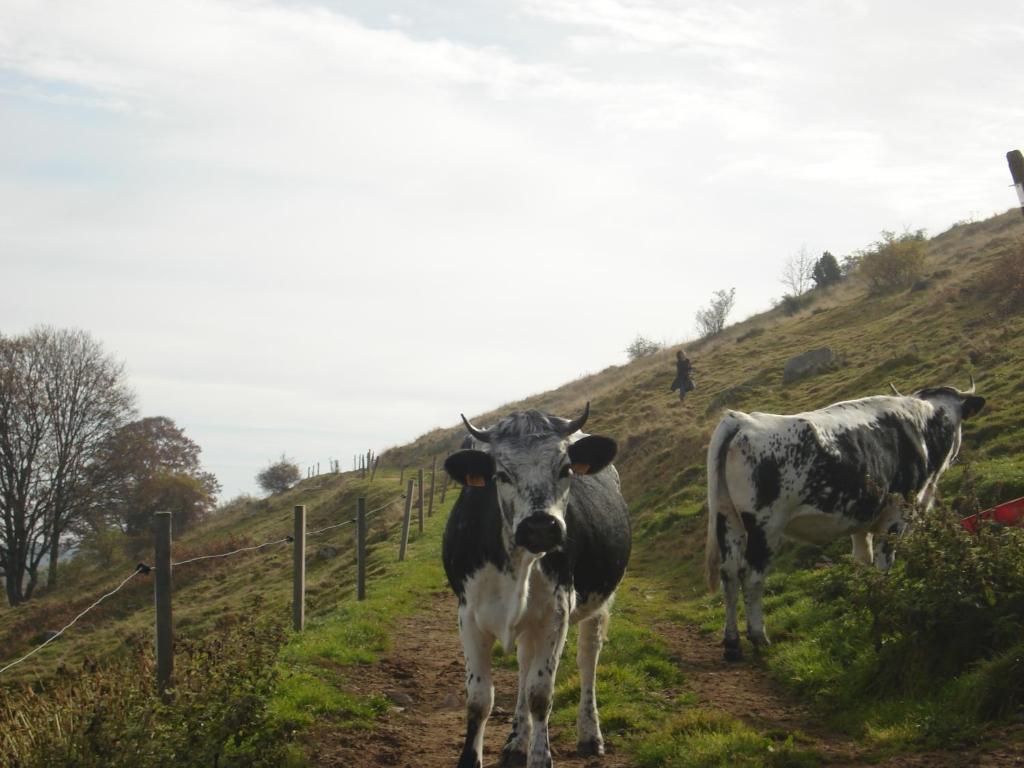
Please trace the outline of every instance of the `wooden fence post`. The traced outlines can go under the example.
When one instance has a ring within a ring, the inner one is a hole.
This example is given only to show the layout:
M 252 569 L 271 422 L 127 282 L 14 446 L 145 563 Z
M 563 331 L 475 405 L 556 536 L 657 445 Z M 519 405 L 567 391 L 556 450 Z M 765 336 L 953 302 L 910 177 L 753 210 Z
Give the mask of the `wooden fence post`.
M 440 498 L 440 504 L 444 504 L 446 493 L 449 483 L 450 478 L 447 473 L 447 471 L 443 471 L 442 476 L 442 480 Z
M 172 587 L 171 570 L 171 512 L 155 512 L 154 519 L 155 574 L 154 582 L 156 617 L 156 652 L 157 690 L 161 698 L 167 699 L 166 690 L 170 683 L 173 670 L 173 640 L 171 591 Z
M 380 459 L 378 455 L 374 460 L 372 464 L 371 476 L 370 478 L 371 482 L 373 481 L 379 464 Z
M 405 467 L 403 464 L 400 469 L 400 487 L 404 482 L 404 477 Z
M 304 630 L 305 557 L 306 510 L 304 505 L 296 505 L 294 509 L 293 544 L 293 594 L 292 607 L 293 629 L 298 632 Z
M 432 460 L 430 480 L 428 505 L 427 514 L 428 517 L 432 516 L 434 501 L 435 482 L 436 470 L 436 457 L 433 457 Z
M 424 533 L 424 473 L 421 467 L 417 472 L 417 498 L 418 520 L 418 529 L 419 533 Z
M 411 518 L 413 480 L 409 479 L 407 487 L 405 497 L 402 533 L 400 544 L 399 561 L 404 561 L 407 548 Z
M 366 520 L 365 497 L 359 497 L 357 501 L 357 600 L 361 601 L 365 600 L 366 554 Z

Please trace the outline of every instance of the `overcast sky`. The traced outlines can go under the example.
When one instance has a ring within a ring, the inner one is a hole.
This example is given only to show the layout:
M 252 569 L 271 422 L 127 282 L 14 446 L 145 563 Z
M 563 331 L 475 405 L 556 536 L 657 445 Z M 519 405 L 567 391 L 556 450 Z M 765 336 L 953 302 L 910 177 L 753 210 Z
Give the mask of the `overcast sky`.
M 0 9 L 0 332 L 13 335 L 41 323 L 87 329 L 126 364 L 144 415 L 168 415 L 202 446 L 204 462 L 222 480 L 226 497 L 255 489 L 253 474 L 283 452 L 304 465 L 406 442 L 426 430 L 626 360 L 623 349 L 637 333 L 669 343 L 693 335 L 694 313 L 718 289 L 736 286 L 737 319 L 764 308 L 784 292 L 778 280 L 783 261 L 801 248 L 846 254 L 871 242 L 881 229 L 925 228 L 935 234 L 958 220 L 1005 210 L 1016 202 L 1003 154 L 1024 144 L 1024 12 L 1019 2 L 660 2 L 656 0 L 476 0 L 288 2 L 249 0 L 3 0 Z

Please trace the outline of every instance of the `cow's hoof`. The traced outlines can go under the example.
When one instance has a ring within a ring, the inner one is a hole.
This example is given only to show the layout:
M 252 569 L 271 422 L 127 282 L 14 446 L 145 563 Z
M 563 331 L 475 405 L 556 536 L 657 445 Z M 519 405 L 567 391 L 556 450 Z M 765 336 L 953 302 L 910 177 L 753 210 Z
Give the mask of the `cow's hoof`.
M 762 632 L 759 634 L 749 634 L 748 637 L 753 646 L 759 650 L 770 646 L 770 642 L 766 634 Z
M 503 749 L 498 764 L 498 768 L 514 768 L 527 765 L 527 753 L 523 751 L 511 749 Z
M 475 753 L 468 754 L 464 752 L 460 757 L 457 768 L 482 768 L 480 760 L 476 757 Z
M 742 661 L 743 655 L 739 638 L 727 638 L 723 641 L 724 651 L 723 656 L 726 661 L 733 662 Z
M 577 752 L 579 756 L 587 757 L 604 755 L 604 748 L 603 741 L 598 738 L 594 738 L 582 741 L 577 744 Z

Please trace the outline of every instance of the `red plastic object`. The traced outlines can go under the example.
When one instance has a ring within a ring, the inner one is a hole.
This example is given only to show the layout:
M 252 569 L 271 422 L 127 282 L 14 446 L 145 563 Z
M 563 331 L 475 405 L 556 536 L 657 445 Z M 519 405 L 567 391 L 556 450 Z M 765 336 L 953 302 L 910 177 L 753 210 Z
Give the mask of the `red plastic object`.
M 997 506 L 962 519 L 961 523 L 965 529 L 972 533 L 976 533 L 979 521 L 986 520 L 1006 526 L 1024 526 L 1024 497 L 1005 502 Z

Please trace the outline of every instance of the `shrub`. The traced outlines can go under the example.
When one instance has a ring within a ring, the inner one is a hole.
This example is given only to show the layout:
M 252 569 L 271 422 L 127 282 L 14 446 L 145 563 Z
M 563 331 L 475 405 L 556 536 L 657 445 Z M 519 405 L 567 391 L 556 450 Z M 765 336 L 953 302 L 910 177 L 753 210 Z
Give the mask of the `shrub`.
M 300 468 L 283 454 L 278 462 L 275 462 L 256 475 L 256 480 L 261 489 L 271 494 L 281 493 L 289 489 L 300 480 Z
M 635 360 L 655 354 L 663 348 L 662 345 L 638 334 L 625 350 L 630 360 Z
M 781 306 L 783 311 L 786 316 L 792 316 L 796 314 L 805 307 L 810 304 L 810 298 L 807 296 L 798 296 L 790 294 L 785 294 L 779 301 L 779 306 Z
M 735 287 L 727 291 L 723 289 L 714 292 L 714 296 L 708 307 L 700 309 L 696 314 L 696 320 L 699 334 L 702 339 L 718 334 L 724 329 L 727 318 L 733 307 L 735 298 Z
M 922 275 L 925 259 L 924 238 L 924 229 L 913 232 L 907 232 L 898 236 L 890 231 L 882 231 L 882 238 L 862 254 L 859 262 L 858 271 L 865 279 L 873 292 L 883 292 L 908 288 Z
M 251 617 L 266 611 L 256 602 L 237 619 L 228 616 L 200 640 L 180 640 L 176 646 L 174 689 L 167 703 L 155 696 L 153 660 L 149 638 L 137 638 L 128 658 L 100 667 L 90 663 L 80 675 L 67 676 L 40 690 L 0 691 L 0 764 L 28 768 L 72 768 L 117 765 L 175 766 L 179 765 L 278 767 L 283 761 L 286 735 L 273 723 L 266 707 L 277 678 L 275 665 L 285 634 L 283 618 Z
M 812 272 L 812 278 L 816 287 L 823 288 L 837 283 L 841 280 L 843 275 L 839 264 L 836 258 L 829 251 L 825 251 L 819 259 L 815 263 Z
M 1009 714 L 1024 704 L 1024 662 L 1021 639 L 1024 634 L 1024 530 L 986 526 L 975 536 L 962 529 L 957 514 L 941 506 L 922 516 L 898 543 L 896 565 L 887 573 L 848 561 L 816 573 L 787 576 L 805 596 L 789 602 L 810 606 L 799 621 L 806 639 L 780 647 L 777 661 L 787 674 L 843 711 L 860 704 L 876 710 L 882 701 L 914 701 L 914 710 L 905 712 L 920 734 L 944 742 L 958 742 L 985 720 Z

